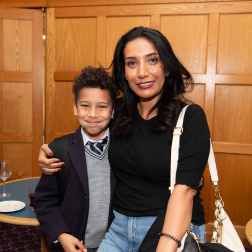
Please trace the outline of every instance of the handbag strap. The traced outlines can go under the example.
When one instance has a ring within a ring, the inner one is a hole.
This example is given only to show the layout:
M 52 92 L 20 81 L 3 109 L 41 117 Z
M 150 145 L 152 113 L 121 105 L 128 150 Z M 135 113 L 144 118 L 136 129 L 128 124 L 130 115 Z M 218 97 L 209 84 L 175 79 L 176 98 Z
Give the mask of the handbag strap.
M 180 142 L 180 137 L 183 132 L 183 124 L 185 112 L 189 105 L 186 105 L 182 110 L 178 118 L 176 126 L 173 131 L 173 135 L 171 151 L 171 157 L 170 178 L 170 185 L 169 189 L 171 194 L 173 192 L 176 181 L 176 174 L 178 163 L 179 152 Z M 215 187 L 216 186 L 218 185 L 218 176 L 216 164 L 212 145 L 211 138 L 210 139 L 210 150 L 208 159 L 210 175 L 211 175 L 211 179 Z
M 188 105 L 182 109 L 178 118 L 176 126 L 173 130 L 173 136 L 171 150 L 171 156 L 170 175 L 170 186 L 169 188 L 171 195 L 173 191 L 176 181 L 176 174 L 178 162 L 179 153 L 180 141 L 180 135 L 182 134 L 183 130 L 183 125 L 184 115 Z

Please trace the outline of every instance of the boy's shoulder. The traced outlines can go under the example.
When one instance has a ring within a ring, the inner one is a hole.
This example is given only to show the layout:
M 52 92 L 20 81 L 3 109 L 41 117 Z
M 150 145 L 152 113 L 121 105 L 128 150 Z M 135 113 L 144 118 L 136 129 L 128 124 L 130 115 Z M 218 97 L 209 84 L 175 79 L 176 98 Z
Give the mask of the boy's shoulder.
M 55 154 L 55 151 L 60 153 L 66 149 L 66 151 L 68 147 L 71 146 L 72 142 L 72 140 L 74 133 L 69 133 L 71 134 L 68 134 L 58 138 L 56 138 L 49 144 L 51 149 Z
M 53 141 L 48 144 L 50 149 L 54 152 L 61 152 L 61 150 L 66 148 L 66 150 L 67 152 L 67 148 L 71 146 L 72 145 L 73 137 L 75 140 L 77 136 L 80 135 L 81 135 L 81 127 L 79 127 L 76 131 L 62 136 L 58 138 L 55 138 Z M 76 135 L 76 137 L 73 136 Z M 62 147 L 61 145 L 62 143 Z M 59 151 L 58 150 L 59 147 Z

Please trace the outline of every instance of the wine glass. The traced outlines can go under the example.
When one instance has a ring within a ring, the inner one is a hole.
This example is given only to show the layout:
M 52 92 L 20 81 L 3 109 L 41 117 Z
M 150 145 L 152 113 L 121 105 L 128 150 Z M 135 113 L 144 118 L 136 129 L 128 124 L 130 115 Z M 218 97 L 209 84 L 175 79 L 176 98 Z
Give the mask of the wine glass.
M 6 190 L 5 181 L 8 177 L 9 178 L 12 173 L 11 167 L 10 165 L 10 161 L 8 160 L 1 160 L 0 163 L 0 177 L 3 181 L 3 192 L 4 193 L 0 194 L 0 198 L 9 197 L 12 195 L 10 193 L 6 193 Z

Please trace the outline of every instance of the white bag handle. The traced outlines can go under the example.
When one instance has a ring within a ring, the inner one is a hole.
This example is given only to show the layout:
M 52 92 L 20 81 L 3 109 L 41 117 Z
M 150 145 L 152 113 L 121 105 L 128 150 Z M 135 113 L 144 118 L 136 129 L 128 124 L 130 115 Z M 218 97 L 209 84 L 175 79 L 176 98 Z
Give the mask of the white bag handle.
M 183 130 L 183 124 L 185 112 L 189 105 L 186 105 L 182 110 L 178 118 L 176 126 L 174 129 L 173 133 L 173 137 L 171 151 L 171 157 L 170 178 L 170 188 L 169 186 L 170 193 L 172 193 L 174 189 L 174 187 L 176 183 L 176 174 L 178 163 L 179 152 L 180 142 L 180 135 L 182 134 Z M 210 139 L 210 149 L 209 156 L 208 160 L 211 179 L 214 185 L 218 185 L 218 174 L 215 159 L 212 145 L 211 138 Z

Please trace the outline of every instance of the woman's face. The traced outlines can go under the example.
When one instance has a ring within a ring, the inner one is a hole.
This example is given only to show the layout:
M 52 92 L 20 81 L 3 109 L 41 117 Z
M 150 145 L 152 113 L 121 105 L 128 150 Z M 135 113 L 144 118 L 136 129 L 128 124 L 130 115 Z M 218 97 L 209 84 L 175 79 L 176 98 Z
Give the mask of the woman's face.
M 134 93 L 139 96 L 140 101 L 152 101 L 157 102 L 161 95 L 163 87 L 165 80 L 165 71 L 156 48 L 145 38 L 138 38 L 129 42 L 128 42 L 124 50 L 125 70 L 125 74 L 128 81 L 129 86 Z

